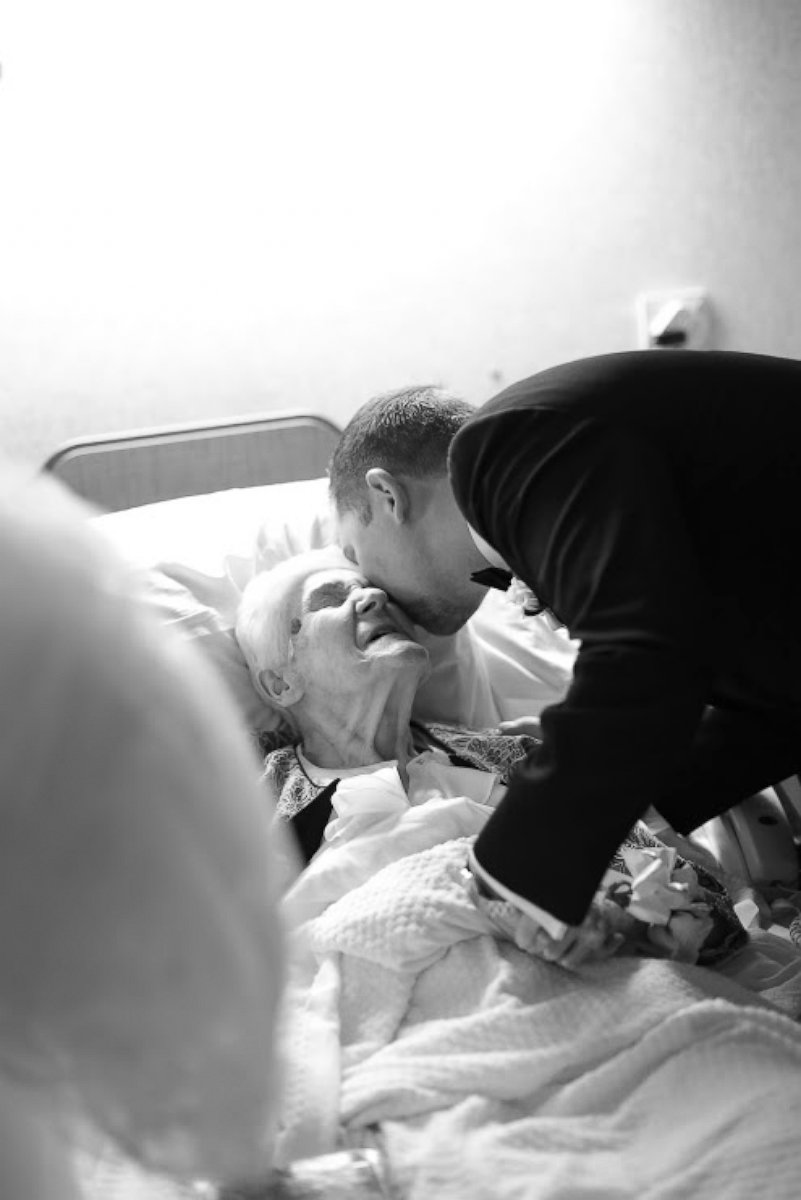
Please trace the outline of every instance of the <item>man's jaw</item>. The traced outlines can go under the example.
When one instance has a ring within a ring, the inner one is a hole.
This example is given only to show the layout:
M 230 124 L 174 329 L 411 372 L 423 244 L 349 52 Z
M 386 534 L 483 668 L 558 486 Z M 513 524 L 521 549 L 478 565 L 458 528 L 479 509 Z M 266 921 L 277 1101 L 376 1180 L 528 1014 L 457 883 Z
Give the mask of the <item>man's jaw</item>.
M 405 605 L 405 612 L 416 625 L 430 634 L 437 636 L 450 636 L 459 631 L 476 611 L 484 597 L 483 590 L 476 604 L 463 605 L 458 608 L 452 604 L 441 603 L 426 600 Z

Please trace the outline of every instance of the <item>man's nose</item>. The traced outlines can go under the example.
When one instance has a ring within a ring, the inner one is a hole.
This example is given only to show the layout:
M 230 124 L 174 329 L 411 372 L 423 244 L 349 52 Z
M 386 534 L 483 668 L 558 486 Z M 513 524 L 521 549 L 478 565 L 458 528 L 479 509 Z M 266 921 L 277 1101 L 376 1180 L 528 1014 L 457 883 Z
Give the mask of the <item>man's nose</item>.
M 383 608 L 387 602 L 387 593 L 378 587 L 369 586 L 361 589 L 356 601 L 356 606 L 357 610 L 360 614 Z

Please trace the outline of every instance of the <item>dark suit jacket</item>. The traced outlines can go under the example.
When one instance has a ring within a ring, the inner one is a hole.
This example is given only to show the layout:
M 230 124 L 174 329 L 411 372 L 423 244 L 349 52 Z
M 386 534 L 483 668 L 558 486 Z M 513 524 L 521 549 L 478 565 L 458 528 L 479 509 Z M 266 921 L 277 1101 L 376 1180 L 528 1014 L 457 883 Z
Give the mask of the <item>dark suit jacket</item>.
M 653 803 L 680 832 L 686 832 L 757 790 L 796 771 L 801 759 L 801 363 L 772 357 L 718 352 L 650 351 L 600 356 L 556 367 L 510 387 L 478 410 L 453 441 L 449 468 L 456 499 L 467 519 L 582 643 L 567 698 L 543 713 L 544 746 L 523 767 L 475 846 L 478 862 L 504 885 L 570 923 L 580 921 L 607 863 L 633 822 Z M 570 881 L 557 847 L 575 846 L 576 875 Z

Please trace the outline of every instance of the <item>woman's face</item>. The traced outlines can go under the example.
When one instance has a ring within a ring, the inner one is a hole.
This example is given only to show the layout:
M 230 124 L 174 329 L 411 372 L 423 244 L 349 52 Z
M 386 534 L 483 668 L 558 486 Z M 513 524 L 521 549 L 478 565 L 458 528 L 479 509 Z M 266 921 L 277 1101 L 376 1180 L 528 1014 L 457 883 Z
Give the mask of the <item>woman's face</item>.
M 344 692 L 351 686 L 364 686 L 366 677 L 402 671 L 413 672 L 421 679 L 428 671 L 428 653 L 416 639 L 411 622 L 381 589 L 371 586 L 357 570 L 342 566 L 312 572 L 302 583 L 293 611 L 289 632 L 294 664 L 308 687 L 338 688 Z

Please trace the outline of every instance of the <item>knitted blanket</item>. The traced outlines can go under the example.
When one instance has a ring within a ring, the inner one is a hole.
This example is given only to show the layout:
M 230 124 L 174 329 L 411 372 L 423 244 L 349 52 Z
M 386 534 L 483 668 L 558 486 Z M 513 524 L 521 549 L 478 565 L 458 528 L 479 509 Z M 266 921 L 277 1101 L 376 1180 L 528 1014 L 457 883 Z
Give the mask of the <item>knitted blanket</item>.
M 461 813 L 461 830 L 454 801 L 442 806 L 451 834 L 444 842 L 437 812 L 411 817 L 412 835 L 402 821 L 381 831 L 379 869 L 350 845 L 348 866 L 321 863 L 307 881 L 314 898 L 297 937 L 295 978 L 288 991 L 283 1031 L 287 1088 L 277 1154 L 286 1159 L 332 1150 L 345 1130 L 351 1141 L 380 1123 L 395 1185 L 407 1200 L 503 1200 L 507 1198 L 708 1198 L 797 1197 L 801 1175 L 801 1029 L 748 991 L 708 969 L 649 959 L 616 959 L 570 972 L 535 959 L 496 939 L 466 894 L 461 874 L 476 812 Z

